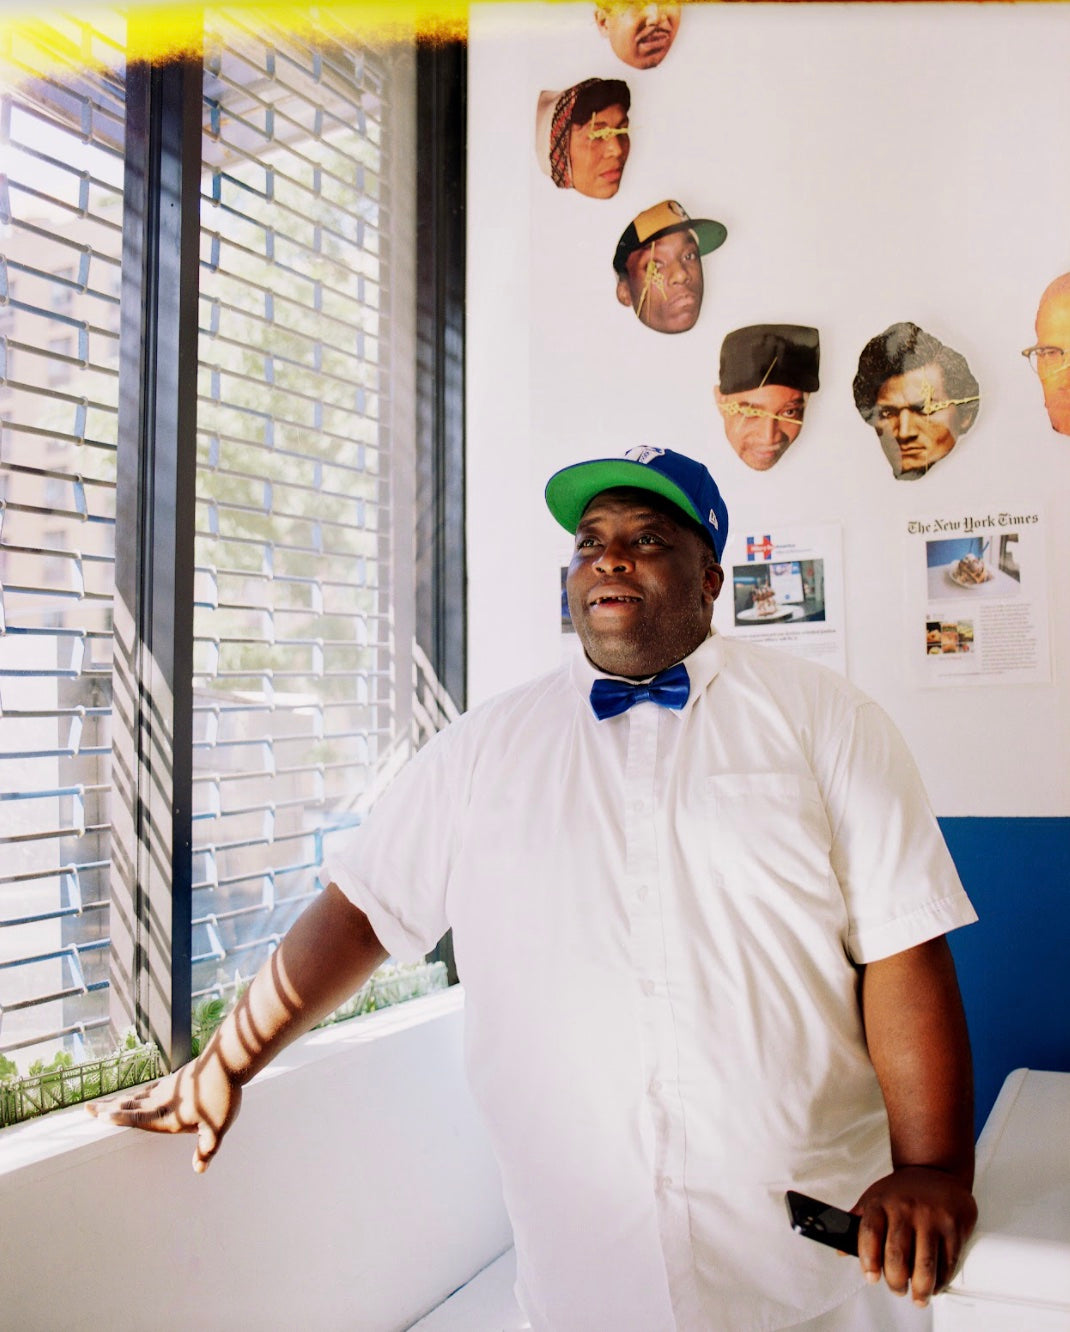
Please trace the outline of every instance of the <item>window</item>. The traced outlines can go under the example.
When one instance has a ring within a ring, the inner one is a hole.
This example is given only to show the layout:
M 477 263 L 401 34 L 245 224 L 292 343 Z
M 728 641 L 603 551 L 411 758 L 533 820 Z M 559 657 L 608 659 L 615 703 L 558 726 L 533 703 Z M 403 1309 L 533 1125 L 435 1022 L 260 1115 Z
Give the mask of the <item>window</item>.
M 256 32 L 209 33 L 205 66 L 201 196 L 194 643 L 193 880 L 193 984 L 195 997 L 225 991 L 253 973 L 315 889 L 326 838 L 355 818 L 354 807 L 398 743 L 392 699 L 400 661 L 391 608 L 414 594 L 392 558 L 395 514 L 396 469 L 391 416 L 390 357 L 411 357 L 413 311 L 399 309 L 388 258 L 391 230 L 408 224 L 393 214 L 391 177 L 399 146 L 389 103 L 392 81 L 405 77 L 385 58 L 330 46 L 313 48 L 258 27 Z M 395 252 L 412 254 L 412 237 Z
M 122 247 L 123 116 L 121 70 L 114 63 L 91 72 L 65 58 L 64 50 L 81 51 L 76 24 L 51 30 L 49 72 L 41 74 L 39 53 L 22 47 L 8 31 L 2 113 L 7 132 L 7 175 L 0 208 L 6 355 L 0 394 L 0 989 L 0 1048 L 33 1058 L 64 1047 L 82 1059 L 105 1037 L 108 1015 L 108 836 L 111 640 L 120 320 L 113 285 Z M 81 280 L 77 304 L 68 284 L 76 270 Z M 80 346 L 80 364 L 62 360 Z
M 441 679 L 458 688 L 457 621 L 461 509 L 440 499 L 460 476 L 459 388 L 443 392 L 443 321 L 416 331 L 417 285 L 441 307 L 438 271 L 416 273 L 416 64 L 425 105 L 444 53 L 304 42 L 263 22 L 206 22 L 204 65 L 124 66 L 125 21 L 97 14 L 53 22 L 49 66 L 5 35 L 3 113 L 9 129 L 10 170 L 0 203 L 0 297 L 6 353 L 0 385 L 0 1029 L 0 1051 L 94 1057 L 130 1019 L 175 1059 L 185 1057 L 191 999 L 227 994 L 253 972 L 315 890 L 332 833 L 357 819 L 371 789 L 454 708 Z M 179 244 L 156 244 L 154 190 L 178 192 Z M 456 256 L 464 213 L 448 221 Z

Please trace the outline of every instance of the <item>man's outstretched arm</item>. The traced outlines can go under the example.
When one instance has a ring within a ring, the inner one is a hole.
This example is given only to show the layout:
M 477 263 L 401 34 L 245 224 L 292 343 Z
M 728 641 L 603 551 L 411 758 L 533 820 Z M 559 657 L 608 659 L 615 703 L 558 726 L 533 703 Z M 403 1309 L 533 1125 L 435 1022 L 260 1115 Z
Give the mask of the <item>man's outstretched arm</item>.
M 329 1014 L 358 988 L 387 955 L 363 913 L 332 883 L 306 908 L 198 1056 L 172 1074 L 130 1096 L 98 1102 L 89 1107 L 91 1113 L 116 1124 L 169 1133 L 189 1132 L 198 1134 L 192 1168 L 204 1171 L 239 1111 L 243 1086 L 288 1044 Z
M 882 1088 L 889 1118 L 893 1172 L 864 1191 L 853 1210 L 862 1215 L 858 1254 L 868 1280 L 877 1281 L 882 1271 L 890 1288 L 923 1304 L 950 1279 L 976 1222 L 977 1210 L 972 1194 L 974 1159 L 972 1070 L 967 1029 L 953 963 L 946 939 L 941 937 L 865 966 L 860 992 L 869 1053 Z

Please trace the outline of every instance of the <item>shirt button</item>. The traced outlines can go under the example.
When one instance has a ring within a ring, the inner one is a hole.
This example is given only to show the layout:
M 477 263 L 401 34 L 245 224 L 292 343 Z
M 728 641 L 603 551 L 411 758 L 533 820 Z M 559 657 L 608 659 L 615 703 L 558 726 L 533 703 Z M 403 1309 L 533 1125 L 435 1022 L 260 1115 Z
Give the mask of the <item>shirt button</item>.
M 655 986 L 653 981 L 648 979 L 641 980 L 640 987 L 642 992 L 645 996 L 650 997 L 654 994 Z
M 637 815 L 640 815 L 646 813 L 648 808 L 647 803 L 641 799 L 637 799 L 632 802 L 632 812 Z
M 650 890 L 648 885 L 644 884 L 637 889 L 637 897 L 639 901 L 646 901 L 649 895 Z
M 650 1081 L 648 1090 L 650 1095 L 656 1096 L 661 1092 L 663 1084 L 656 1078 Z
M 672 1188 L 673 1181 L 671 1177 L 666 1175 L 663 1175 L 658 1178 L 657 1187 L 660 1193 Z

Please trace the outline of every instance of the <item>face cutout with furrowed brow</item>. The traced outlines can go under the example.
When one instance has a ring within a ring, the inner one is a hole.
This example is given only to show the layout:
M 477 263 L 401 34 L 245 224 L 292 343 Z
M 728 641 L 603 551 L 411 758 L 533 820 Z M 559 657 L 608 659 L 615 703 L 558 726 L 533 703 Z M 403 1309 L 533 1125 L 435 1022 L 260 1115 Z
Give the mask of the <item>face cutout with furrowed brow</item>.
M 883 450 L 897 479 L 913 479 L 926 473 L 953 450 L 959 437 L 972 422 L 977 398 L 954 399 L 948 398 L 942 367 L 933 363 L 889 378 L 879 388 L 874 409 L 874 426 Z

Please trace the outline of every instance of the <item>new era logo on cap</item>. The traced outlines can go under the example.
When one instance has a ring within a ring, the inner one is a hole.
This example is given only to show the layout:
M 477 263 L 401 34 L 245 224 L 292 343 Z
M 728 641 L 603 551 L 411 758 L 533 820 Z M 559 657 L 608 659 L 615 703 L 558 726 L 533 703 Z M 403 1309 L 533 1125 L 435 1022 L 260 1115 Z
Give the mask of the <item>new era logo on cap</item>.
M 628 459 L 643 464 L 647 464 L 660 457 L 665 455 L 665 449 L 649 446 L 639 446 L 626 451 L 624 456 Z

